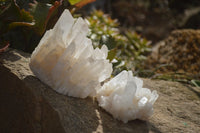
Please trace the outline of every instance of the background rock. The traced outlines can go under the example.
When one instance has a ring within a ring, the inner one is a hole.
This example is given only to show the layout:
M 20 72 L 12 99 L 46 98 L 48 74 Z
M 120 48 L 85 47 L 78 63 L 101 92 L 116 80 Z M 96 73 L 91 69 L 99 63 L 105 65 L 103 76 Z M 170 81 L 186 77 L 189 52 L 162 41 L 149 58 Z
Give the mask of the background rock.
M 170 67 L 166 67 L 160 70 L 163 72 L 172 72 L 176 71 L 179 72 L 183 72 L 195 74 L 200 78 L 199 72 L 200 72 L 200 45 L 200 30 L 193 30 L 189 29 L 187 30 L 176 30 L 171 33 L 170 36 L 163 41 L 159 43 L 155 46 L 153 51 L 152 54 L 148 57 L 146 66 L 149 67 L 149 66 L 153 68 L 157 67 L 162 64 L 168 64 L 172 66 Z
M 160 96 L 154 105 L 155 111 L 154 115 L 147 122 L 138 120 L 131 121 L 126 124 L 120 121 L 116 120 L 109 114 L 99 107 L 95 99 L 88 98 L 84 99 L 74 98 L 61 95 L 57 93 L 37 79 L 30 70 L 28 64 L 30 55 L 16 50 L 10 50 L 0 55 L 0 102 L 0 132 L 5 133 L 17 133 L 21 132 L 32 133 L 55 133 L 70 132 L 74 133 L 79 132 L 108 132 L 119 133 L 124 132 L 139 133 L 156 132 L 154 133 L 165 132 L 196 132 L 200 131 L 200 89 L 183 84 L 172 82 L 144 79 L 145 88 L 146 87 L 157 90 Z

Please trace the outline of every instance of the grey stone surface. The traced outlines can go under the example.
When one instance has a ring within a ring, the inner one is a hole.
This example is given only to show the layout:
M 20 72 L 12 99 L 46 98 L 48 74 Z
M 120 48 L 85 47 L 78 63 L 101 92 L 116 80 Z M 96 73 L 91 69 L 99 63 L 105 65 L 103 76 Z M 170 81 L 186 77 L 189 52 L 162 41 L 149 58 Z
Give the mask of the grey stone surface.
M 95 99 L 88 98 L 82 99 L 70 97 L 58 94 L 49 87 L 43 83 L 33 75 L 28 66 L 30 55 L 19 51 L 10 49 L 7 52 L 0 54 L 0 133 L 89 133 L 93 132 L 108 133 L 138 133 L 157 132 L 155 133 L 164 132 L 196 132 L 200 131 L 200 89 L 187 85 L 174 82 L 161 81 L 157 80 L 144 79 L 144 86 L 152 89 L 156 89 L 160 96 L 156 102 L 154 107 L 156 112 L 154 114 L 147 122 L 138 120 L 131 121 L 126 124 L 120 121 L 116 120 L 108 113 L 99 107 Z

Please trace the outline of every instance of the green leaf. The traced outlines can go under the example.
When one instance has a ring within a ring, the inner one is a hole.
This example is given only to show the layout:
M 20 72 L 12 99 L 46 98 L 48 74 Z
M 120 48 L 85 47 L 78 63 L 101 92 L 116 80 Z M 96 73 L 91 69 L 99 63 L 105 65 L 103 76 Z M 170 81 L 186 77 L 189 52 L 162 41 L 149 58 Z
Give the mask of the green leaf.
M 34 26 L 34 23 L 22 22 L 13 22 L 9 24 L 9 29 L 11 29 L 21 26 L 31 27 Z
M 108 52 L 108 55 L 107 60 L 108 58 L 111 62 L 115 57 L 117 52 L 117 49 L 113 49 Z
M 30 11 L 31 13 L 34 17 L 35 22 L 35 26 L 34 27 L 37 33 L 42 34 L 43 34 L 43 33 L 45 29 L 45 23 L 47 15 L 51 6 L 53 5 L 49 4 L 48 4 L 36 2 L 32 4 L 31 3 Z
M 86 5 L 95 1 L 97 0 L 79 0 L 81 2 L 79 2 L 74 5 L 78 8 L 81 8 Z M 78 0 L 74 0 L 76 1 L 78 1 Z M 71 0 L 73 1 L 75 1 L 73 0 Z M 71 5 L 73 5 L 72 3 Z
M 69 0 L 69 3 L 72 5 L 74 5 L 82 1 L 83 0 Z
M 105 44 L 108 48 L 110 50 L 116 47 L 116 41 L 114 37 L 113 39 L 113 37 L 108 35 L 107 37 L 106 35 L 106 39 L 103 39 L 102 37 L 104 36 L 101 37 L 100 42 L 100 44 L 103 44 L 101 45 Z
M 139 55 L 138 57 L 137 55 L 137 59 L 143 61 L 141 60 L 146 60 L 147 57 L 143 55 Z
M 200 87 L 200 81 L 198 80 L 191 80 L 191 83 L 197 87 Z
M 16 4 L 15 0 L 11 0 L 11 1 L 3 10 L 0 15 L 0 34 L 3 35 L 5 33 L 9 32 L 9 30 L 18 26 L 22 26 L 22 22 L 23 23 L 25 24 L 26 23 L 32 23 L 33 19 L 33 16 L 28 12 L 23 9 L 20 9 L 18 5 Z M 19 23 L 17 24 L 11 24 L 13 23 Z M 20 22 L 21 24 L 19 24 Z
M 32 22 L 33 18 L 33 16 L 28 12 L 23 9 L 21 10 L 20 11 L 20 19 L 21 21 Z
M 31 14 L 34 16 L 35 24 L 34 28 L 38 34 L 39 33 L 41 35 L 43 34 L 46 28 L 48 22 L 50 18 L 54 15 L 61 3 L 57 1 L 53 4 L 55 5 L 50 4 L 35 2 L 30 5 L 31 6 L 30 9 Z
M 0 19 L 5 22 L 32 22 L 33 18 L 33 16 L 31 16 L 31 14 L 23 9 L 20 9 L 18 5 L 16 4 L 15 0 L 12 0 L 10 4 L 6 7 L 4 11 L 1 12 Z

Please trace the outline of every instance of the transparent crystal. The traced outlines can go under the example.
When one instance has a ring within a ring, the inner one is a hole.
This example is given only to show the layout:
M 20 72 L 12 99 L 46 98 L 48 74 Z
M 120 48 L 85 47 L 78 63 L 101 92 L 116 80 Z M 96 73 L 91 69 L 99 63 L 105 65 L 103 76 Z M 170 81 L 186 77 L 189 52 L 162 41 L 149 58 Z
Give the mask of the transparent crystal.
M 103 85 L 97 92 L 97 99 L 99 103 L 100 106 L 113 115 L 114 118 L 121 120 L 125 123 L 129 121 L 129 120 L 140 119 L 145 120 L 149 118 L 153 113 L 153 105 L 157 98 L 158 98 L 158 93 L 154 90 L 152 93 L 149 89 L 145 88 L 142 88 L 143 84 L 142 80 L 136 77 L 133 77 L 132 72 L 133 71 L 123 71 L 120 73 L 115 77 Z
M 89 30 L 87 23 L 81 18 L 79 18 L 76 20 L 73 18 L 68 10 L 65 10 L 54 27 L 54 28 L 46 32 L 38 45 L 32 54 L 30 61 L 30 67 L 33 72 L 39 79 L 47 84 L 59 93 L 70 96 L 84 98 L 88 96 L 92 96 L 96 94 L 96 89 L 100 88 L 100 82 L 104 81 L 105 79 L 109 78 L 112 72 L 112 64 L 106 59 L 108 51 L 107 47 L 104 44 L 101 49 L 97 48 L 95 49 L 93 48 L 91 40 L 86 37 Z

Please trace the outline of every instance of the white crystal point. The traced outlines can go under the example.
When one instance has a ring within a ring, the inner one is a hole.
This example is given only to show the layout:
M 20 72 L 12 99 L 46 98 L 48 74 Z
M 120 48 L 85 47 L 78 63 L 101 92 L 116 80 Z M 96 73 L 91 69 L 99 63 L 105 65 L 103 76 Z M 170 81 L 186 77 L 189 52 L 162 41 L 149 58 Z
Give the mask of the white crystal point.
M 132 71 L 123 71 L 120 73 L 115 77 L 103 85 L 97 92 L 97 99 L 99 103 L 100 106 L 113 115 L 114 118 L 121 120 L 125 123 L 126 123 L 130 120 L 139 119 L 145 120 L 149 118 L 153 113 L 153 105 L 157 98 L 158 98 L 158 93 L 154 90 L 152 93 L 149 89 L 145 88 L 142 88 L 143 84 L 142 80 L 136 77 L 133 77 Z
M 101 49 L 97 48 L 95 49 L 93 48 L 91 40 L 86 37 L 89 30 L 87 23 L 81 18 L 79 18 L 76 20 L 73 18 L 68 10 L 65 10 L 55 25 L 53 29 L 46 32 L 41 40 L 39 44 L 33 52 L 30 61 L 30 67 L 33 72 L 39 79 L 47 84 L 51 87 L 56 91 L 62 94 L 70 96 L 84 98 L 88 96 L 92 96 L 96 94 L 96 90 L 100 89 L 100 82 L 104 81 L 105 79 L 109 78 L 112 72 L 112 65 L 107 59 L 108 48 L 104 45 Z

